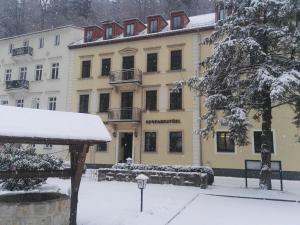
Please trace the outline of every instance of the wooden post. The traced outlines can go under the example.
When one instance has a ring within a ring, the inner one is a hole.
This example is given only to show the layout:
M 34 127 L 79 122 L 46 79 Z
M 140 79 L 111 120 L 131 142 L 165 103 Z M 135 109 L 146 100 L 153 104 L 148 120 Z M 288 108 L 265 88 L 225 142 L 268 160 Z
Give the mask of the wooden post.
M 70 157 L 72 174 L 71 181 L 71 195 L 70 216 L 70 225 L 77 225 L 77 214 L 78 196 L 79 188 L 84 167 L 85 163 L 86 155 L 89 149 L 89 145 L 87 144 L 83 144 L 85 145 L 70 145 Z

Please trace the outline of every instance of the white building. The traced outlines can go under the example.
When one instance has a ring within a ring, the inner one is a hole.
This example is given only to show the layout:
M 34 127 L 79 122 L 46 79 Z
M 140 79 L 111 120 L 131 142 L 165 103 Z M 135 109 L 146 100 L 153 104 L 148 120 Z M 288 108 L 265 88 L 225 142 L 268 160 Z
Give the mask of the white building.
M 0 104 L 13 106 L 54 110 L 63 111 L 67 111 L 68 80 L 69 74 L 70 59 L 69 54 L 68 45 L 83 38 L 84 31 L 80 28 L 76 27 L 70 25 L 31 33 L 17 36 L 0 39 Z M 47 152 L 55 152 L 63 150 L 60 146 L 37 146 L 38 151 Z M 63 158 L 66 155 L 62 154 Z

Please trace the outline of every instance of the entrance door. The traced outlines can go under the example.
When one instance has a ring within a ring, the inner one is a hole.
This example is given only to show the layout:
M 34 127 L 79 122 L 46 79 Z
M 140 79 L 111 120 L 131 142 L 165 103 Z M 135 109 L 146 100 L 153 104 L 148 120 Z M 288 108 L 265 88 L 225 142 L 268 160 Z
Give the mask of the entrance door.
M 121 119 L 132 119 L 132 118 L 133 112 L 132 114 L 133 108 L 133 92 L 123 92 L 121 95 Z
M 120 133 L 120 144 L 119 157 L 119 161 L 124 162 L 126 162 L 127 157 L 128 158 L 132 158 L 132 154 L 133 140 L 133 133 Z
M 122 76 L 123 80 L 130 80 L 134 78 L 134 56 L 127 56 L 123 57 L 123 66 L 122 64 L 123 71 Z

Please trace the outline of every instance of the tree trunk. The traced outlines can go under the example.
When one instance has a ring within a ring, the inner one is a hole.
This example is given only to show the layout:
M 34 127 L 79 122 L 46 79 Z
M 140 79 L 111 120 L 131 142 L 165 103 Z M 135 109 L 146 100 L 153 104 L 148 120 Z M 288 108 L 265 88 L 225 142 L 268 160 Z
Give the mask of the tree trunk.
M 272 114 L 271 101 L 269 93 L 265 95 L 265 99 L 264 101 L 262 111 L 263 109 L 262 116 L 262 135 L 261 156 L 261 163 L 260 182 L 259 184 L 261 189 L 265 189 L 270 190 L 272 189 L 271 178 L 272 173 L 271 168 L 271 157 L 272 133 L 271 129 L 272 119 Z

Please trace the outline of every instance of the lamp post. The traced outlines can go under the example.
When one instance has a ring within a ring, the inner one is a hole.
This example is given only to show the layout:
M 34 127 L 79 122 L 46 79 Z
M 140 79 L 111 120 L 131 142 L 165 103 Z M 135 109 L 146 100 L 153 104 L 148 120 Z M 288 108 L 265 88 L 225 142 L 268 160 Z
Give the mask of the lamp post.
M 140 211 L 143 212 L 143 191 L 146 187 L 147 180 L 149 179 L 146 175 L 142 174 L 141 174 L 137 176 L 136 179 L 138 186 L 138 187 L 141 191 L 141 200 Z

